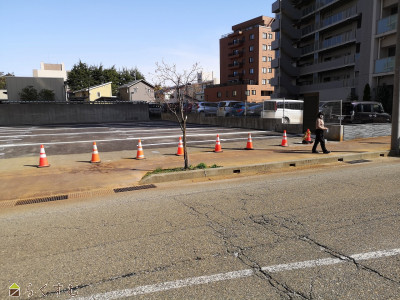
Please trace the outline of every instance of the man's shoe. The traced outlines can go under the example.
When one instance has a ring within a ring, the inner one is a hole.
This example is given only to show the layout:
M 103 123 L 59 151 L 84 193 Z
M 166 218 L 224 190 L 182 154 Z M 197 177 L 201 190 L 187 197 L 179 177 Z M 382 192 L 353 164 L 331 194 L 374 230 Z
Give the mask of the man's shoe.
M 327 154 L 331 153 L 331 151 L 325 151 L 322 153 Z
M 312 153 L 319 153 L 319 151 L 312 151 Z

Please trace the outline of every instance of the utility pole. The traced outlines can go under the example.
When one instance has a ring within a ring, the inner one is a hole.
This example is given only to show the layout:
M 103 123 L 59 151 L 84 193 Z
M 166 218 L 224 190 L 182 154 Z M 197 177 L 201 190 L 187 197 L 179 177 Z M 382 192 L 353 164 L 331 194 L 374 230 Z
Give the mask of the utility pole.
M 393 100 L 392 111 L 392 124 L 391 145 L 391 149 L 390 153 L 393 155 L 400 155 L 399 145 L 400 147 L 400 14 L 399 12 L 397 19 L 396 47 L 395 65 L 394 84 Z M 400 9 L 400 2 L 398 5 L 398 9 Z

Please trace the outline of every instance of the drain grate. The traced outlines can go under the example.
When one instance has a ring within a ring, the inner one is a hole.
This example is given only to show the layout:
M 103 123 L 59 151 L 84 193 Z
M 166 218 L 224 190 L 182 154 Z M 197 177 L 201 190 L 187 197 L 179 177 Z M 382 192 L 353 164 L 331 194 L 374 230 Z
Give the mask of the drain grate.
M 40 198 L 36 198 L 30 199 L 20 200 L 15 203 L 15 206 L 20 205 L 32 204 L 46 202 L 61 200 L 65 200 L 68 199 L 68 195 L 57 195 L 59 196 L 44 197 Z
M 367 160 L 362 159 L 358 160 L 355 160 L 346 162 L 349 164 L 355 164 L 362 163 L 371 162 L 371 160 Z
M 149 184 L 151 185 L 132 186 L 133 187 L 118 188 L 114 189 L 114 192 L 117 193 L 131 191 L 146 189 L 154 188 L 157 187 L 153 184 Z

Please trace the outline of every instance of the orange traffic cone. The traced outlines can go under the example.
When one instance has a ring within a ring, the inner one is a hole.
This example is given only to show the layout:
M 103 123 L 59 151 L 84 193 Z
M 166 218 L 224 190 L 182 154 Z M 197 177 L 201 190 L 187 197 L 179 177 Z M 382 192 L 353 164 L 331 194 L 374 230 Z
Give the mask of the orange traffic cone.
M 44 167 L 48 167 L 50 166 L 47 159 L 45 152 L 44 147 L 45 146 L 41 145 L 40 152 L 40 158 L 38 168 Z
M 308 128 L 304 136 L 303 141 L 302 143 L 304 144 L 308 144 L 312 143 L 311 137 L 311 133 L 309 129 Z
M 100 163 L 100 159 L 97 147 L 96 142 L 93 142 L 93 147 L 92 156 L 91 163 Z
M 284 130 L 283 137 L 282 141 L 281 146 L 286 147 L 288 146 L 286 131 L 287 130 Z
M 222 150 L 220 142 L 219 134 L 217 134 L 217 138 L 214 152 L 218 153 L 221 152 L 222 152 Z
M 138 142 L 138 146 L 136 159 L 144 159 L 144 155 L 142 147 L 141 141 L 139 138 Z
M 180 156 L 184 155 L 184 151 L 183 146 L 182 139 L 183 138 L 179 137 L 179 141 L 178 148 L 176 155 L 179 156 Z
M 248 134 L 248 139 L 247 144 L 245 150 L 254 150 L 253 147 L 251 135 L 251 133 Z

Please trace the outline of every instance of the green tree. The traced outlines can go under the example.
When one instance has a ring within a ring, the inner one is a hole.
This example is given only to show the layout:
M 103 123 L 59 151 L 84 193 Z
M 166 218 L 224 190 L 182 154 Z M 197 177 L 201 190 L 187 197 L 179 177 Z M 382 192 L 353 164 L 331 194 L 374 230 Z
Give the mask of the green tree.
M 19 94 L 20 98 L 20 100 L 25 101 L 37 101 L 38 99 L 38 93 L 36 89 L 32 86 L 26 86 L 28 87 L 23 88 Z
M 106 68 L 101 64 L 98 66 L 88 66 L 85 62 L 84 64 L 80 59 L 79 62 L 73 66 L 71 70 L 68 74 L 67 82 L 70 90 L 74 91 L 79 90 L 93 86 L 102 84 L 108 82 L 112 82 L 112 94 L 117 96 L 119 86 L 123 85 L 136 79 L 144 79 L 143 75 L 136 67 L 130 69 L 124 68 L 121 70 L 117 71 L 115 67 Z
M 4 74 L 4 72 L 0 72 L 0 89 L 6 89 L 6 80 L 5 76 L 15 76 L 13 75 L 15 74 L 11 73 Z
M 75 91 L 90 87 L 90 71 L 88 65 L 79 60 L 78 64 L 75 64 L 71 70 L 68 74 L 68 76 L 67 83 L 70 89 L 70 90 Z
M 55 101 L 55 95 L 54 91 L 47 89 L 43 89 L 39 92 L 38 96 L 38 100 L 47 101 Z
M 371 101 L 371 92 L 370 85 L 367 83 L 364 88 L 363 95 L 363 100 L 366 101 Z

